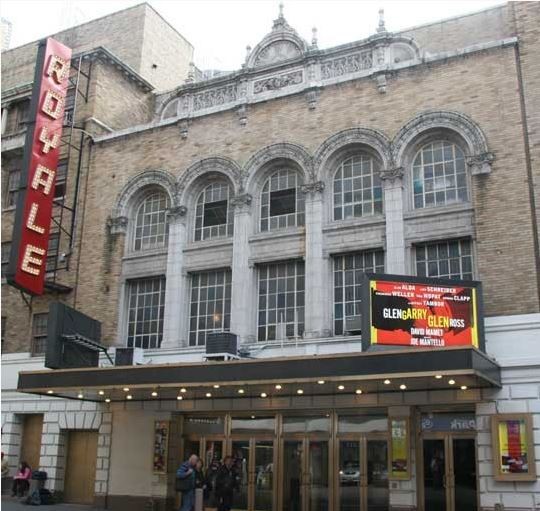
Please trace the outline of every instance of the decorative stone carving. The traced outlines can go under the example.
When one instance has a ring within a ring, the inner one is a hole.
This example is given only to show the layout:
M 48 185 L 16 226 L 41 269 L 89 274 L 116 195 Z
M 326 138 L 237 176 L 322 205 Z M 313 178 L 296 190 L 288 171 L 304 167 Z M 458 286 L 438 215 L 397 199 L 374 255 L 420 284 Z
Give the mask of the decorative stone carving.
M 404 152 L 414 138 L 429 130 L 447 130 L 456 133 L 462 137 L 469 146 L 469 150 L 470 154 L 477 155 L 491 154 L 488 148 L 486 139 L 483 133 L 476 123 L 467 116 L 459 112 L 445 111 L 429 111 L 421 114 L 405 124 L 398 132 L 393 141 L 393 158 L 395 162 L 400 162 Z
M 284 159 L 294 161 L 305 173 L 304 181 L 309 181 L 308 177 L 313 177 L 313 159 L 307 150 L 300 145 L 287 143 L 278 143 L 266 147 L 260 150 L 248 160 L 244 168 L 245 173 L 250 180 L 259 168 L 263 167 L 266 164 L 274 160 Z
M 492 163 L 495 158 L 494 154 L 490 152 L 486 152 L 478 155 L 467 157 L 467 163 L 471 170 L 471 175 L 482 175 L 491 173 L 492 168 Z
M 230 201 L 231 206 L 233 207 L 235 212 L 244 212 L 249 211 L 252 201 L 252 196 L 247 193 L 234 196 Z
M 272 43 L 264 48 L 258 55 L 255 61 L 255 66 L 259 66 L 268 65 L 301 56 L 301 50 L 292 42 L 287 40 L 280 40 Z
M 299 84 L 303 82 L 303 72 L 300 70 L 271 77 L 254 82 L 254 94 L 257 94 L 269 91 L 273 91 Z
M 301 186 L 301 190 L 304 194 L 313 196 L 324 193 L 323 192 L 325 187 L 325 183 L 322 181 L 315 181 L 317 182 L 312 182 L 305 184 Z
M 111 234 L 114 235 L 124 234 L 127 232 L 128 220 L 129 219 L 125 216 L 114 217 L 109 217 L 107 221 L 107 225 Z
M 381 73 L 374 76 L 374 80 L 376 84 L 379 93 L 382 94 L 386 93 L 387 83 L 387 77 L 385 73 Z
M 245 104 L 241 104 L 237 109 L 237 113 L 239 121 L 240 126 L 245 126 L 247 123 L 247 105 Z
M 186 206 L 181 205 L 177 205 L 172 207 L 167 210 L 166 215 L 168 223 L 176 221 L 186 216 L 187 210 Z
M 223 87 L 208 90 L 194 95 L 193 98 L 193 110 L 196 111 L 222 105 L 236 101 L 237 97 L 237 88 L 235 84 L 231 84 Z
M 369 69 L 373 66 L 372 55 L 371 49 L 342 57 L 322 62 L 321 69 L 322 78 L 327 79 L 341 76 Z
M 317 150 L 314 159 L 315 168 L 318 176 L 322 179 L 325 172 L 329 171 L 327 168 L 327 161 L 340 150 L 344 148 L 356 145 L 362 145 L 367 146 L 375 150 L 381 158 L 383 166 L 391 166 L 391 147 L 390 140 L 382 132 L 368 128 L 359 128 L 343 130 L 325 140 Z
M 379 176 L 382 181 L 386 181 L 393 184 L 396 181 L 402 179 L 404 172 L 403 167 L 391 167 L 393 168 L 379 170 Z
M 182 139 L 186 139 L 188 135 L 189 129 L 189 119 L 184 119 L 179 122 L 180 134 L 182 138 Z
M 316 108 L 317 101 L 319 96 L 319 90 L 317 89 L 311 89 L 313 90 L 308 90 L 306 93 L 306 99 L 308 103 L 309 109 L 312 110 Z

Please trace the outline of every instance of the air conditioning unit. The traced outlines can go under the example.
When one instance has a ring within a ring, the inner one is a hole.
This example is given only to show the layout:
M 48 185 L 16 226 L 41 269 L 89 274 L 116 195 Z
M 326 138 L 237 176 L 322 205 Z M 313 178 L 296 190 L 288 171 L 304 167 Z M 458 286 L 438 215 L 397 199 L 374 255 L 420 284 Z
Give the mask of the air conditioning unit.
M 116 348 L 115 353 L 115 366 L 143 365 L 144 361 L 144 352 L 142 348 L 126 347 L 124 348 Z
M 238 339 L 236 334 L 229 332 L 216 332 L 207 334 L 206 345 L 206 359 L 214 359 L 225 360 L 239 358 L 238 353 Z
M 345 318 L 345 334 L 350 335 L 360 334 L 362 329 L 362 318 L 361 314 L 356 316 L 350 316 Z

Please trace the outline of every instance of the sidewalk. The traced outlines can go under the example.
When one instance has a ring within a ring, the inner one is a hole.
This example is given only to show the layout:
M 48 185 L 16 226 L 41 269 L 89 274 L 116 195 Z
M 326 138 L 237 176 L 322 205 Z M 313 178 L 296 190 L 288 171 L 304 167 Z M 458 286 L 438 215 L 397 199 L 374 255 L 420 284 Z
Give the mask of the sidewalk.
M 1 503 L 2 511 L 30 511 L 38 507 L 48 511 L 102 511 L 100 508 L 95 508 L 89 505 L 67 504 L 58 504 L 42 506 L 31 506 L 23 504 L 17 499 L 5 496 L 2 496 Z

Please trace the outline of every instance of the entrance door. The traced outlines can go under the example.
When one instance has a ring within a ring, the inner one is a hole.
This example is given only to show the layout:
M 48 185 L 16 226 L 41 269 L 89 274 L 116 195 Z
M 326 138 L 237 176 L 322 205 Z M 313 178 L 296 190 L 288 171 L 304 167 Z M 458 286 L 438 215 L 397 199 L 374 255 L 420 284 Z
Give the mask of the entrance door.
M 98 433 L 95 431 L 70 431 L 68 437 L 67 456 L 65 472 L 64 493 L 64 498 L 67 503 L 92 504 L 94 500 L 94 491 L 97 453 Z
M 340 511 L 388 511 L 389 505 L 387 441 L 383 439 L 359 438 L 361 439 L 348 438 L 339 440 L 338 483 L 338 499 Z
M 233 438 L 231 444 L 231 451 L 234 461 L 233 468 L 237 483 L 237 487 L 234 493 L 233 507 L 234 511 L 272 511 L 274 500 L 274 468 L 275 464 L 274 453 L 274 441 L 269 438 L 249 438 L 237 439 Z
M 424 511 L 435 509 L 442 511 L 460 511 L 464 509 L 471 511 L 477 511 L 476 462 L 476 451 L 474 438 L 470 437 L 446 434 L 435 437 L 424 438 L 422 443 L 423 451 L 423 497 Z
M 33 471 L 39 469 L 40 459 L 41 441 L 43 426 L 43 414 L 24 415 L 23 431 L 21 449 L 20 461 L 26 461 Z
M 285 439 L 283 443 L 282 472 L 282 511 L 326 511 L 330 510 L 329 471 L 329 442 L 325 439 Z

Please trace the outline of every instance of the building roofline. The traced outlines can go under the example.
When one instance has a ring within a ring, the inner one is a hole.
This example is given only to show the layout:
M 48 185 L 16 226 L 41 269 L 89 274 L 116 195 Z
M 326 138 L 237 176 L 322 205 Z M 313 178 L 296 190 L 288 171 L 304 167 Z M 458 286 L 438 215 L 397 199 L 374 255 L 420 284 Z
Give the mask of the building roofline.
M 148 7 L 159 17 L 170 27 L 172 28 L 174 32 L 182 38 L 187 44 L 191 46 L 192 49 L 195 49 L 193 44 L 182 34 L 158 11 L 149 3 L 147 2 L 141 2 L 143 3 L 137 5 L 145 5 Z
M 132 9 L 140 8 L 144 6 L 149 7 L 162 19 L 193 48 L 193 45 L 181 34 L 153 7 L 146 1 L 105 15 L 97 18 L 92 19 L 87 21 L 44 36 L 40 38 L 18 46 L 2 51 L 3 54 L 22 48 L 26 46 L 31 46 L 36 44 L 44 38 L 55 36 L 86 25 L 120 14 Z
M 423 28 L 448 22 L 480 14 L 488 11 L 500 9 L 509 5 L 509 1 L 499 1 L 501 2 L 492 6 L 466 13 L 439 19 L 439 20 L 432 21 L 398 30 L 392 32 L 395 34 L 401 34 L 405 32 L 409 32 Z

